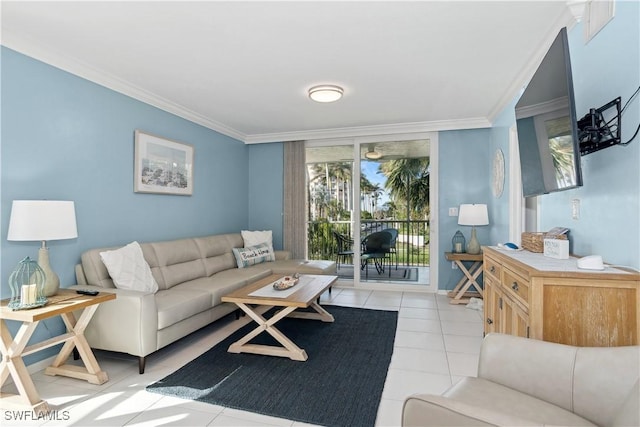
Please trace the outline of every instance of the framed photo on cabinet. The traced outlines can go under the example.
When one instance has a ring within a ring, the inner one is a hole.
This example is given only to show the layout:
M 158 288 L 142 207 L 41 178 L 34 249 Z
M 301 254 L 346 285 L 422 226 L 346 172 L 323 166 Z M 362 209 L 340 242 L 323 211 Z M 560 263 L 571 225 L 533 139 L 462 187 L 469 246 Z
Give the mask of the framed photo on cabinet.
M 193 171 L 194 149 L 191 145 L 156 136 L 136 129 L 135 133 L 134 178 L 134 192 L 176 195 L 193 195 Z

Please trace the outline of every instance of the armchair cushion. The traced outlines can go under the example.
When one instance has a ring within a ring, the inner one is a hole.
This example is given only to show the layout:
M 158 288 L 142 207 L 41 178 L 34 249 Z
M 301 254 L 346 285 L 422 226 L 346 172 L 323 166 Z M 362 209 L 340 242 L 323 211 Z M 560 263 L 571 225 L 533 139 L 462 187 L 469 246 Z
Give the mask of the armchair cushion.
M 471 425 L 475 422 L 481 425 L 523 425 L 612 426 L 639 425 L 639 374 L 640 346 L 616 347 L 578 347 L 494 333 L 486 336 L 482 343 L 477 378 L 466 378 L 451 387 L 440 396 L 415 395 L 408 398 L 403 409 L 403 425 Z

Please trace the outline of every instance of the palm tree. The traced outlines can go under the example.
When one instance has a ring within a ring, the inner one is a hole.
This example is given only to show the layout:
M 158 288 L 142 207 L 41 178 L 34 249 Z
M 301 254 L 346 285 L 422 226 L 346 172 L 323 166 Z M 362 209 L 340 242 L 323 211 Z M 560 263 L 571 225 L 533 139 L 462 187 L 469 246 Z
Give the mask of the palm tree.
M 419 158 L 393 160 L 380 164 L 380 170 L 387 178 L 385 186 L 389 191 L 391 196 L 397 204 L 405 204 L 407 215 L 407 219 L 410 219 L 412 215 L 422 217 L 425 219 L 428 217 L 429 197 L 429 157 Z
M 348 162 L 341 162 L 337 163 L 332 163 L 330 168 L 331 176 L 336 180 L 336 201 L 339 197 L 340 192 L 342 196 L 340 201 L 344 210 L 350 210 L 351 191 L 352 163 Z
M 373 185 L 363 173 L 360 177 L 360 189 L 361 199 L 361 210 L 365 212 L 370 205 L 371 205 L 370 201 L 370 197 L 374 188 L 374 183 Z
M 370 193 L 369 193 L 372 199 L 372 203 L 373 207 L 372 211 L 372 215 L 375 219 L 375 214 L 377 210 L 378 199 L 379 199 L 383 192 L 383 189 L 377 184 L 371 186 Z
M 308 165 L 309 182 L 308 187 L 311 218 L 315 213 L 317 218 L 324 218 L 322 211 L 326 211 L 330 202 L 333 200 L 334 204 L 328 211 L 337 219 L 346 215 L 345 212 L 349 212 L 351 208 L 352 190 L 351 182 L 352 163 L 348 162 L 327 162 Z M 314 197 L 315 193 L 322 197 Z

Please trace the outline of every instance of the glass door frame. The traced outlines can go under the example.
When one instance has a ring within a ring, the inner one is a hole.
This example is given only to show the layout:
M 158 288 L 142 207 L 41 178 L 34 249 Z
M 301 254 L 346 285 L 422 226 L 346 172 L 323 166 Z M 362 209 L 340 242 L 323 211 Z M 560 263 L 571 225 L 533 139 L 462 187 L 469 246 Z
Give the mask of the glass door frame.
M 342 145 L 351 145 L 353 150 L 352 189 L 354 195 L 360 196 L 361 157 L 361 146 L 379 142 L 398 142 L 421 139 L 428 139 L 430 144 L 429 156 L 430 160 L 430 224 L 429 229 L 430 261 L 429 266 L 430 270 L 429 285 L 401 285 L 393 284 L 393 290 L 402 291 L 409 291 L 438 292 L 438 267 L 440 258 L 438 232 L 439 228 L 438 221 L 438 132 L 423 132 L 419 133 L 395 134 L 371 136 L 357 136 L 353 137 L 305 141 L 305 148 Z M 355 266 L 360 265 L 360 251 L 359 245 L 355 245 L 354 250 L 353 262 L 354 268 L 353 287 L 363 289 L 372 289 L 389 290 L 389 285 L 384 283 L 361 282 L 361 270 Z M 361 230 L 361 215 L 360 204 L 354 201 L 352 218 L 351 222 L 352 230 Z

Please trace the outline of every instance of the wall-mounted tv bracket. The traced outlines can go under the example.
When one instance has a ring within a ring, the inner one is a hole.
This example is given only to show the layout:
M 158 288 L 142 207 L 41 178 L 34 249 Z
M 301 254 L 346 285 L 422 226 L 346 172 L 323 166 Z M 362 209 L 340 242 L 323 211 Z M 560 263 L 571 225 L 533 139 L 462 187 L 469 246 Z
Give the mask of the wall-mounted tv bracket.
M 577 123 L 581 155 L 586 155 L 617 144 L 621 143 L 621 97 L 617 98 L 597 109 L 593 108 L 581 119 Z M 615 115 L 612 115 L 614 110 L 611 109 L 615 107 Z M 605 121 L 605 115 L 610 118 Z

